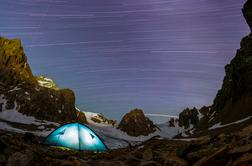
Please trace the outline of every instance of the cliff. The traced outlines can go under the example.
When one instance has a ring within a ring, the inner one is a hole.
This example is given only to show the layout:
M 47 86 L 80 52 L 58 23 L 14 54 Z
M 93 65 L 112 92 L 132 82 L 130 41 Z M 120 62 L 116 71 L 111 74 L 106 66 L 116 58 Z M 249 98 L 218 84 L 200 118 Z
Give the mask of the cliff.
M 237 50 L 236 56 L 231 60 L 230 64 L 225 66 L 225 76 L 223 81 L 222 88 L 218 92 L 214 100 L 211 112 L 215 118 L 209 122 L 211 123 L 215 123 L 218 121 L 222 122 L 223 124 L 232 122 L 252 115 L 252 55 L 252 33 L 242 39 L 240 43 L 241 48 Z M 252 27 L 252 1 L 248 0 L 245 4 L 242 10 L 244 16 L 251 30 Z
M 0 111 L 6 110 L 7 111 L 14 108 L 19 112 L 26 115 L 35 117 L 36 119 L 45 120 L 62 123 L 64 122 L 79 121 L 85 123 L 87 122 L 84 114 L 76 110 L 75 105 L 75 96 L 73 91 L 69 89 L 59 89 L 55 84 L 44 77 L 37 77 L 33 76 L 31 69 L 29 65 L 20 40 L 16 39 L 11 40 L 3 38 L 0 38 L 0 94 L 4 96 L 3 99 L 8 102 L 6 104 L 0 103 L 1 108 Z M 52 85 L 51 87 L 48 85 Z
M 197 109 L 186 109 L 180 113 L 180 126 L 186 126 L 186 128 L 192 119 L 194 121 L 193 125 L 195 126 L 197 130 L 203 130 L 207 129 L 217 123 L 226 124 L 234 122 L 248 117 L 252 115 L 252 51 L 252 33 L 242 39 L 240 43 L 240 49 L 238 49 L 235 56 L 230 63 L 225 66 L 225 74 L 222 85 L 221 89 L 217 93 L 216 97 L 214 98 L 213 105 L 209 107 L 204 107 L 199 110 L 199 112 L 202 112 L 202 118 L 197 117 Z M 244 16 L 251 30 L 252 28 L 252 1 L 248 0 L 245 4 L 242 10 Z

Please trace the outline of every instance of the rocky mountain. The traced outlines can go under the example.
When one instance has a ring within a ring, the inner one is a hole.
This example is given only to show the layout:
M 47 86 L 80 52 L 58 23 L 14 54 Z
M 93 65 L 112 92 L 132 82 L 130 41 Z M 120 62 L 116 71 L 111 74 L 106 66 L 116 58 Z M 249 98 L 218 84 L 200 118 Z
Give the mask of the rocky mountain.
M 36 77 L 33 75 L 28 63 L 27 58 L 22 47 L 21 41 L 17 39 L 10 40 L 4 38 L 0 38 L 0 95 L 3 97 L 0 101 L 0 112 L 16 109 L 15 110 L 25 115 L 34 117 L 39 120 L 44 120 L 61 123 L 65 122 L 78 121 L 85 123 L 87 123 L 86 119 L 84 114 L 76 110 L 75 105 L 75 96 L 73 91 L 69 89 L 59 89 L 51 80 L 44 77 Z
M 209 123 L 213 124 L 217 122 L 221 122 L 224 124 L 239 120 L 252 115 L 252 65 L 252 33 L 242 39 L 240 43 L 241 48 L 237 50 L 236 56 L 231 60 L 230 64 L 225 66 L 225 76 L 223 81 L 222 88 L 218 92 L 214 100 L 214 103 L 212 107 L 211 112 L 214 117 Z M 247 1 L 244 6 L 242 10 L 244 16 L 251 30 L 252 26 L 251 22 L 252 18 L 251 10 L 252 8 L 252 1 Z
M 141 109 L 138 109 L 136 108 L 125 115 L 122 119 L 117 128 L 125 132 L 129 135 L 134 136 L 147 135 L 156 131 L 157 128 L 150 119 L 146 117 Z
M 252 33 L 242 39 L 240 43 L 240 49 L 238 49 L 235 56 L 228 65 L 225 66 L 225 75 L 221 89 L 218 92 L 215 98 L 211 107 L 203 107 L 198 110 L 196 108 L 190 109 L 186 109 L 180 113 L 179 120 L 181 126 L 185 126 L 185 128 L 188 128 L 189 124 L 196 127 L 194 128 L 199 131 L 203 130 L 207 130 L 213 126 L 217 124 L 226 125 L 246 118 L 252 116 L 252 52 Z M 245 4 L 242 10 L 244 16 L 251 30 L 252 28 L 252 1 L 248 0 Z M 199 113 L 200 117 L 197 117 Z
M 199 166 L 225 165 L 232 166 L 244 166 L 251 165 L 252 161 L 252 104 L 251 100 L 252 90 L 252 43 L 251 34 L 242 39 L 241 46 L 233 60 L 225 68 L 226 74 L 221 88 L 215 97 L 213 105 L 208 107 L 186 109 L 180 113 L 179 119 L 170 119 L 168 123 L 156 126 L 144 115 L 143 111 L 139 109 L 135 109 L 125 115 L 122 119 L 117 128 L 111 121 L 99 114 L 86 112 L 87 116 L 82 112 L 75 108 L 74 101 L 75 99 L 74 94 L 70 89 L 59 89 L 53 81 L 47 78 L 33 76 L 22 48 L 20 41 L 0 38 L 0 125 L 2 130 L 0 130 L 0 165 L 72 165 L 76 166 L 83 165 L 139 165 L 146 166 L 151 165 L 186 166 L 190 165 Z M 110 148 L 108 152 L 100 153 L 72 151 L 55 147 L 49 147 L 43 144 L 43 138 L 37 136 L 23 131 L 32 131 L 34 127 L 38 130 L 43 131 L 43 128 L 50 128 L 51 125 L 58 125 L 48 121 L 61 122 L 66 122 L 79 119 L 82 122 L 90 122 L 90 125 L 95 132 L 99 134 L 106 144 L 110 147 L 116 147 L 117 149 Z M 251 30 L 252 28 L 252 0 L 248 0 L 243 8 L 243 13 Z M 21 120 L 23 124 L 12 121 L 12 132 L 7 131 L 9 120 Z M 27 127 L 25 124 L 32 122 L 33 125 L 28 126 L 27 130 L 19 130 Z M 170 138 L 179 133 L 175 140 Z M 36 124 L 44 124 L 39 126 Z

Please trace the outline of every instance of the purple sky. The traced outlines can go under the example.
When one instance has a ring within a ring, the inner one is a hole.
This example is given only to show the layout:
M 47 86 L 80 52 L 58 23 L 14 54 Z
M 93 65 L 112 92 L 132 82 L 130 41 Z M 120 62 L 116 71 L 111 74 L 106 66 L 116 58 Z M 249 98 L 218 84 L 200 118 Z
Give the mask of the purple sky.
M 62 87 L 68 87 L 74 90 L 76 94 L 76 104 L 82 110 L 102 113 L 110 118 L 119 119 L 127 112 L 136 107 L 142 108 L 146 113 L 159 113 L 177 115 L 183 108 L 195 106 L 210 105 L 217 91 L 221 85 L 224 74 L 224 65 L 228 63 L 239 47 L 240 39 L 246 35 L 249 31 L 241 12 L 242 5 L 246 1 L 240 0 L 131 0 L 123 1 L 111 0 L 2 0 L 0 8 L 0 36 L 12 38 L 21 38 L 27 55 L 34 74 L 48 76 L 54 79 L 56 83 Z

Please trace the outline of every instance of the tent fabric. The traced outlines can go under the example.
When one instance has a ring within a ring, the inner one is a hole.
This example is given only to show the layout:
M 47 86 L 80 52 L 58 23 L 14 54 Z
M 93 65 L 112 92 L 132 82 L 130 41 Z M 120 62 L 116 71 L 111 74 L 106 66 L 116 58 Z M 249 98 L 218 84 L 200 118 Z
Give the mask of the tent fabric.
M 45 143 L 46 144 L 53 146 L 57 146 L 64 147 L 75 150 L 86 151 L 94 151 L 98 152 L 107 151 L 108 149 L 107 147 L 96 133 L 86 125 L 78 123 L 68 123 L 70 124 L 65 124 L 59 127 L 47 136 Z

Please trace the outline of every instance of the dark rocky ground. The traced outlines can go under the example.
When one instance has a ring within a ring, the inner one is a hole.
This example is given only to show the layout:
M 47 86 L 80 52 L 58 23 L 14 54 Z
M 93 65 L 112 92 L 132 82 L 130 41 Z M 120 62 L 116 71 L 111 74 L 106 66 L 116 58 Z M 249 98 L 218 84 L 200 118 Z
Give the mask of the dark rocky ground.
M 92 166 L 121 165 L 130 165 L 134 166 L 141 165 L 147 166 L 156 165 L 179 166 L 193 165 L 196 166 L 220 166 L 224 165 L 231 166 L 245 166 L 252 165 L 252 124 L 235 132 L 231 132 L 228 134 L 218 133 L 208 136 L 200 137 L 194 140 L 189 141 L 161 139 L 157 137 L 150 140 L 140 145 L 119 149 L 112 150 L 104 153 L 82 152 L 56 148 L 47 146 L 43 144 L 43 138 L 40 138 L 28 133 L 24 134 L 11 133 L 4 131 L 0 131 L 0 165 L 18 166 L 41 165 L 58 165 L 71 166 L 88 165 Z

